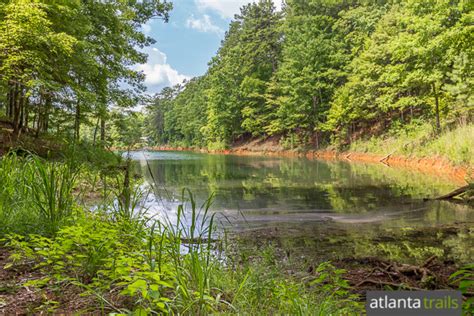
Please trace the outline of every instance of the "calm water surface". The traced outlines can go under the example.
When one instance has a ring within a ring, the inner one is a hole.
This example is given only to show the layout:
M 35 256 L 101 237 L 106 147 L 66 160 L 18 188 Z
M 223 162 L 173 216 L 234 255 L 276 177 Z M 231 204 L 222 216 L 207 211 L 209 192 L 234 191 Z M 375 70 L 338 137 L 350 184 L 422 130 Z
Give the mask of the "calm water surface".
M 229 231 L 250 236 L 255 239 L 270 238 L 276 241 L 279 247 L 298 248 L 329 257 L 355 254 L 376 255 L 385 254 L 402 256 L 406 253 L 417 253 L 421 257 L 431 253 L 463 261 L 474 260 L 474 210 L 468 206 L 439 201 L 424 202 L 423 198 L 436 196 L 447 192 L 459 186 L 441 175 L 429 175 L 407 170 L 392 168 L 384 165 L 310 160 L 299 158 L 256 157 L 166 151 L 162 152 L 134 152 L 131 157 L 136 161 L 137 167 L 149 183 L 155 183 L 155 195 L 148 198 L 147 204 L 151 212 L 174 221 L 177 205 L 182 204 L 182 188 L 190 189 L 199 205 L 213 193 L 212 211 L 216 212 L 221 226 Z

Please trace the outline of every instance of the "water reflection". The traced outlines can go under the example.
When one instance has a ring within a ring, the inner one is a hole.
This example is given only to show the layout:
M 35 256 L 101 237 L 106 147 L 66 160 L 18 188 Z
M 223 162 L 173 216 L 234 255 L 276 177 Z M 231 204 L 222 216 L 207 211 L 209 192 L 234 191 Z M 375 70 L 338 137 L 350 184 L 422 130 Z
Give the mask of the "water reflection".
M 383 165 L 319 161 L 296 158 L 257 157 L 222 155 L 211 155 L 187 152 L 135 152 L 132 157 L 137 161 L 137 167 L 150 183 L 155 182 L 156 197 L 150 201 L 153 211 L 171 217 L 180 201 L 182 189 L 186 187 L 192 191 L 199 203 L 204 202 L 210 194 L 214 194 L 213 211 L 220 212 L 222 225 L 235 232 L 253 230 L 271 231 L 276 229 L 281 242 L 290 243 L 287 237 L 291 235 L 295 247 L 315 243 L 324 244 L 325 253 L 341 252 L 341 247 L 360 253 L 363 248 L 366 253 L 382 252 L 401 255 L 406 249 L 417 249 L 417 245 L 429 253 L 434 242 L 455 249 L 456 244 L 451 236 L 439 238 L 434 234 L 428 243 L 418 236 L 415 241 L 405 240 L 409 244 L 395 243 L 382 246 L 384 242 L 376 242 L 378 251 L 374 251 L 374 241 L 380 236 L 389 236 L 391 231 L 405 232 L 408 228 L 427 228 L 459 222 L 474 223 L 474 213 L 471 207 L 444 202 L 423 202 L 422 198 L 439 195 L 454 189 L 457 185 L 442 177 L 423 174 L 413 171 L 390 168 Z M 473 241 L 472 232 L 467 232 L 461 238 L 460 244 L 467 246 Z M 458 257 L 473 254 L 459 250 Z M 331 238 L 338 239 L 332 245 Z M 397 235 L 396 240 L 405 238 Z M 307 237 L 317 236 L 316 240 Z M 410 246 L 410 241 L 417 244 Z

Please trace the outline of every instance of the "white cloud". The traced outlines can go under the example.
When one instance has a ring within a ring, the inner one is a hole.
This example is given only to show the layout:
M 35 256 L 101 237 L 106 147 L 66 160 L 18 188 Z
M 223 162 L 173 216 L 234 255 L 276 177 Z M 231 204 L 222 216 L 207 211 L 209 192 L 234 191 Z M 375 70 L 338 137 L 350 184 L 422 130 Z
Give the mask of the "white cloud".
M 145 24 L 143 24 L 142 27 L 143 31 L 145 34 L 149 34 L 151 31 L 151 25 L 147 23 Z
M 240 8 L 244 5 L 256 0 L 248 0 L 195 0 L 196 5 L 201 11 L 210 10 L 217 12 L 222 18 L 233 18 L 234 15 L 240 12 Z M 282 6 L 282 0 L 273 0 L 274 3 L 277 10 L 280 11 Z
M 171 86 L 180 83 L 184 80 L 189 78 L 188 76 L 181 74 L 176 70 L 172 68 L 169 64 L 145 64 L 139 66 L 138 69 L 144 72 L 146 76 L 145 84 L 152 86 L 162 85 L 165 86 Z
M 197 30 L 201 32 L 208 32 L 220 34 L 224 33 L 224 30 L 219 27 L 218 26 L 213 24 L 209 15 L 204 14 L 202 18 L 195 18 L 193 14 L 192 16 L 187 19 L 186 24 L 187 27 L 190 28 Z
M 166 54 L 162 52 L 157 48 L 148 48 L 144 51 L 149 55 L 147 64 L 138 65 L 137 68 L 139 71 L 143 71 L 146 77 L 145 80 L 145 84 L 150 92 L 158 92 L 162 88 L 168 86 L 172 86 L 183 82 L 183 80 L 189 80 L 191 77 L 180 73 L 169 64 L 167 62 L 167 58 Z

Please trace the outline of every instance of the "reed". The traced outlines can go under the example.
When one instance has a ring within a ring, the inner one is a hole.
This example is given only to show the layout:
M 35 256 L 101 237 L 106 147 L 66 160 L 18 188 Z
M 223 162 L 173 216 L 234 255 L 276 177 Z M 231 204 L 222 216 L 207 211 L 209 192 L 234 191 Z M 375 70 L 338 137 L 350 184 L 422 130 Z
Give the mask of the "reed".
M 31 186 L 32 196 L 36 211 L 47 235 L 51 235 L 57 232 L 59 228 L 67 223 L 71 218 L 73 214 L 74 197 L 72 193 L 75 185 L 79 169 L 75 169 L 66 163 L 61 163 L 57 162 L 49 163 L 43 161 L 38 158 L 32 158 L 32 162 L 30 165 L 34 178 Z

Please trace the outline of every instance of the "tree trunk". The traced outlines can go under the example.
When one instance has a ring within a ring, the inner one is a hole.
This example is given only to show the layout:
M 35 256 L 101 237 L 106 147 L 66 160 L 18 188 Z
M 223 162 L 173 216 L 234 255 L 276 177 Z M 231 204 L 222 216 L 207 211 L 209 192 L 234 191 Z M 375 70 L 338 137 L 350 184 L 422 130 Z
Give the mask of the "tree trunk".
M 437 133 L 440 133 L 441 129 L 440 123 L 439 104 L 439 99 L 438 94 L 436 90 L 436 86 L 435 83 L 432 83 L 433 94 L 435 99 L 435 109 L 436 123 L 436 127 Z
M 351 124 L 347 125 L 347 141 L 350 145 L 351 141 Z
M 49 128 L 49 117 L 50 109 L 52 105 L 52 98 L 50 94 L 47 94 L 46 97 L 45 104 L 45 108 L 43 117 L 42 122 L 42 130 L 43 132 L 47 132 Z
M 8 87 L 7 96 L 6 111 L 6 115 L 9 119 L 11 115 L 11 106 L 12 92 L 12 88 L 9 83 Z
M 106 130 L 105 132 L 106 125 L 107 105 L 107 101 L 106 88 L 105 88 L 103 93 L 100 98 L 101 104 L 101 108 L 99 109 L 100 125 L 100 145 L 103 149 L 105 146 L 106 134 L 105 136 Z
M 81 111 L 80 102 L 78 99 L 76 106 L 75 120 L 74 135 L 74 140 L 77 141 L 79 140 L 80 130 L 80 121 Z
M 21 132 L 23 128 L 23 125 L 25 113 L 25 97 L 22 90 L 22 92 L 20 96 L 20 107 L 19 112 L 20 110 L 19 123 L 19 132 Z
M 41 127 L 42 111 L 44 97 L 42 89 L 40 92 L 39 100 L 35 114 L 34 126 L 36 130 L 35 134 L 35 138 L 38 138 L 39 136 L 40 131 Z
M 24 119 L 22 124 L 26 131 L 27 129 L 28 131 L 29 119 L 29 115 L 30 105 L 29 100 L 30 99 L 26 98 L 24 104 Z
M 38 126 L 37 123 L 38 114 L 37 111 L 35 111 L 33 116 L 32 129 L 37 129 Z
M 20 96 L 23 92 L 21 87 L 17 84 L 16 83 L 16 87 L 14 95 L 13 114 L 13 121 L 12 119 L 13 127 L 13 133 L 12 137 L 15 141 L 17 139 L 20 133 L 20 128 L 21 128 L 20 124 L 21 112 L 21 100 Z
M 36 126 L 35 138 L 38 138 L 39 136 L 39 135 L 41 128 L 41 120 L 42 116 L 40 112 L 39 111 L 41 110 L 38 110 Z
M 319 149 L 319 131 L 316 131 L 316 135 L 314 136 L 316 136 L 315 140 L 316 144 L 314 145 L 316 145 L 316 149 Z
M 131 211 L 130 209 L 131 203 L 131 199 L 130 178 L 130 174 L 131 160 L 129 154 L 126 162 L 124 175 L 123 190 L 121 193 L 122 202 L 124 209 L 127 213 Z
M 9 89 L 7 109 L 7 117 L 11 120 L 13 119 L 13 115 L 14 107 L 16 92 L 16 84 L 9 82 Z
M 96 144 L 97 135 L 98 129 L 100 118 L 98 118 L 96 123 L 95 126 L 93 138 L 93 146 L 97 145 Z
M 101 146 L 104 147 L 105 147 L 105 128 L 106 124 L 105 119 L 104 117 L 101 117 L 100 124 L 100 136 Z

